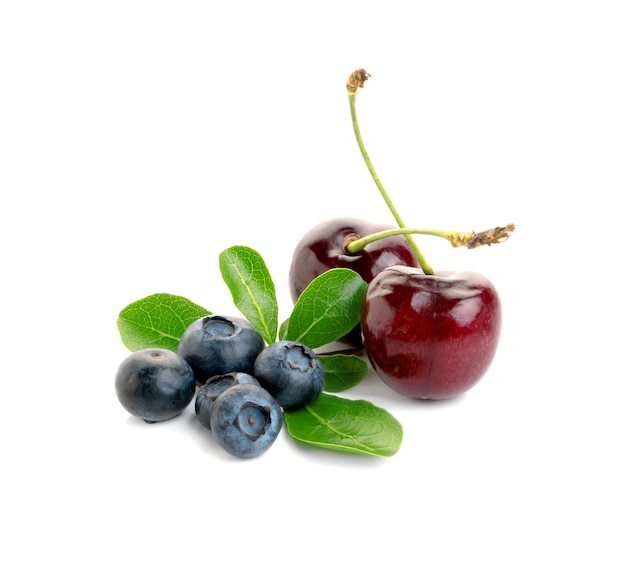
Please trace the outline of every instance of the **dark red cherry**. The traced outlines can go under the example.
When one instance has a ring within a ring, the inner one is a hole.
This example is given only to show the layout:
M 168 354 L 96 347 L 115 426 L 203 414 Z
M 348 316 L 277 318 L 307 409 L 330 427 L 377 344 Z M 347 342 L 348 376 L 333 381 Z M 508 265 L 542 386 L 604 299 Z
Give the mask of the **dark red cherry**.
M 352 240 L 392 228 L 392 226 L 376 224 L 356 218 L 337 218 L 320 223 L 305 234 L 294 250 L 289 275 L 289 285 L 292 299 L 294 304 L 302 292 L 313 279 L 332 268 L 348 268 L 357 272 L 368 283 L 372 281 L 376 275 L 386 268 L 393 265 L 402 265 L 418 267 L 416 259 L 405 237 L 401 235 L 386 238 L 369 244 L 361 251 L 355 254 L 348 252 L 346 247 Z M 357 327 L 343 340 L 353 345 L 361 345 L 360 326 Z
M 361 318 L 364 347 L 374 370 L 389 387 L 406 396 L 429 399 L 442 399 L 454 397 L 470 389 L 481 379 L 489 367 L 496 352 L 502 323 L 501 304 L 495 288 L 484 276 L 473 272 L 449 272 L 426 275 L 419 269 L 395 265 L 383 271 L 369 284 L 364 300 Z

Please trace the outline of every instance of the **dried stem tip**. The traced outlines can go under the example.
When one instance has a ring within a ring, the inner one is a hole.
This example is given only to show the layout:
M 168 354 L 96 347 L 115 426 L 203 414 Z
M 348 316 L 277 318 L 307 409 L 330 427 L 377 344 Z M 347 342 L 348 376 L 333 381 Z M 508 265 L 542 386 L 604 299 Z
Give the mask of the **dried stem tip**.
M 364 86 L 364 82 L 371 76 L 363 69 L 358 69 L 351 73 L 348 79 L 346 86 L 348 94 L 352 96 L 356 95 L 359 87 L 361 88 Z
M 473 232 L 469 233 L 456 233 L 450 240 L 454 248 L 455 247 L 466 246 L 467 248 L 472 249 L 482 246 L 496 244 L 506 241 L 509 238 L 510 234 L 515 228 L 514 224 L 509 224 L 505 227 L 497 227 L 478 233 Z

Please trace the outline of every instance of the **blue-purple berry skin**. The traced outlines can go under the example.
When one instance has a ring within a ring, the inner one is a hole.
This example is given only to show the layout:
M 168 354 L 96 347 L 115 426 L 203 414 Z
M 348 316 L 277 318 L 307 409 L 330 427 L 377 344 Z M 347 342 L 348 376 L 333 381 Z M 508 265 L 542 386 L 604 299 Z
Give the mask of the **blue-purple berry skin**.
M 181 413 L 192 401 L 196 388 L 193 370 L 187 362 L 173 351 L 159 348 L 150 348 L 137 351 L 128 356 L 119 366 L 115 379 L 115 388 L 118 399 L 122 405 L 129 413 L 150 423 L 165 421 Z
M 325 384 L 325 372 L 321 361 L 311 349 L 302 343 L 291 341 L 280 341 L 266 347 L 256 358 L 254 370 L 254 375 L 263 387 L 267 389 L 284 409 L 297 409 L 314 401 L 321 393 Z
M 283 425 L 283 412 L 275 398 L 267 391 L 259 385 L 249 384 L 240 384 L 232 386 L 220 394 L 215 401 L 211 417 L 211 428 L 216 440 L 226 452 L 234 456 L 242 458 L 250 458 L 259 456 L 268 450 L 275 441 Z
M 211 429 L 210 420 L 215 401 L 222 393 L 231 387 L 238 384 L 251 384 L 260 386 L 259 382 L 249 373 L 235 372 L 224 374 L 213 376 L 203 385 L 198 390 L 195 401 L 195 410 L 197 418 L 201 424 L 207 429 Z
M 210 315 L 199 319 L 194 322 L 184 331 L 176 351 L 189 363 L 193 370 L 196 378 L 196 384 L 200 386 L 213 376 L 233 372 L 244 372 L 252 374 L 256 357 L 265 346 L 263 338 L 248 321 L 242 318 L 229 316 Z

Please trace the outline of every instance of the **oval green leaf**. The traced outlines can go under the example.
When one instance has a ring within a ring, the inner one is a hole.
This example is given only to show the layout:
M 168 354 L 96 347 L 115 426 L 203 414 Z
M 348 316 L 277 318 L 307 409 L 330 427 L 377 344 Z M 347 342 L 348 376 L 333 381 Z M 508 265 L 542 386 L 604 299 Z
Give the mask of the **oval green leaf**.
M 400 449 L 404 431 L 398 420 L 385 410 L 365 400 L 351 400 L 328 394 L 322 393 L 316 401 L 298 410 L 284 412 L 285 424 L 289 434 L 298 441 L 314 446 L 337 451 L 384 457 L 392 456 Z
M 234 304 L 261 335 L 268 344 L 274 343 L 278 329 L 278 307 L 274 284 L 268 269 L 263 259 L 257 251 L 245 246 L 234 246 L 223 251 L 219 256 L 219 265 L 222 276 L 232 295 Z
M 125 307 L 119 314 L 117 325 L 123 344 L 132 351 L 153 347 L 163 348 L 176 351 L 181 337 L 187 327 L 197 319 L 211 314 L 208 310 L 183 297 L 165 293 L 157 293 L 134 302 Z
M 294 306 L 286 331 L 285 339 L 301 342 L 311 348 L 317 348 L 337 340 L 348 333 L 360 321 L 361 305 L 367 285 L 357 272 L 343 268 L 335 268 L 325 272 L 313 280 L 302 293 Z
M 341 392 L 357 386 L 368 374 L 368 364 L 358 356 L 338 353 L 330 355 L 317 355 L 324 366 L 326 380 L 324 388 L 325 392 Z

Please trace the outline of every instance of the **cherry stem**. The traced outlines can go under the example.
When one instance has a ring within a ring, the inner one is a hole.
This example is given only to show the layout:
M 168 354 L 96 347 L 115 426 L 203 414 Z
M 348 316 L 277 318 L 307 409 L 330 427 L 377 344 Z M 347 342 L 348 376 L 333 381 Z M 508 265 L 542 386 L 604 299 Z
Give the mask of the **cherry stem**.
M 400 228 L 407 228 L 379 178 L 375 170 L 364 144 L 360 130 L 356 110 L 356 96 L 358 89 L 363 87 L 364 83 L 370 76 L 365 70 L 359 69 L 351 74 L 346 85 L 350 104 L 352 123 L 358 145 L 366 165 L 379 191 Z M 420 266 L 423 272 L 430 275 L 434 274 L 433 270 L 410 233 L 405 233 L 406 238 L 411 247 Z
M 465 247 L 472 249 L 483 246 L 487 246 L 504 242 L 509 238 L 510 234 L 515 228 L 514 224 L 509 224 L 504 227 L 497 227 L 477 233 L 473 232 L 462 233 L 457 231 L 425 228 L 401 228 L 384 230 L 370 235 L 359 238 L 349 238 L 346 242 L 344 249 L 351 254 L 355 254 L 363 250 L 368 244 L 391 236 L 415 234 L 436 236 L 448 240 L 453 247 Z

